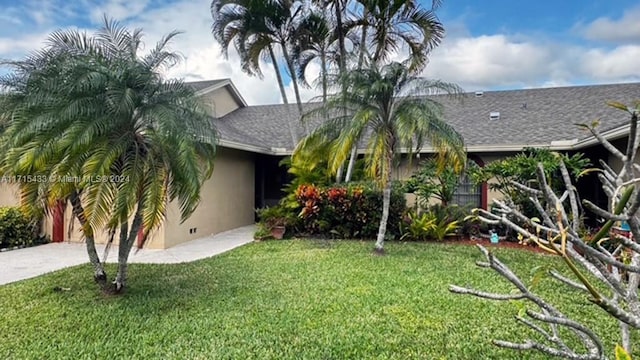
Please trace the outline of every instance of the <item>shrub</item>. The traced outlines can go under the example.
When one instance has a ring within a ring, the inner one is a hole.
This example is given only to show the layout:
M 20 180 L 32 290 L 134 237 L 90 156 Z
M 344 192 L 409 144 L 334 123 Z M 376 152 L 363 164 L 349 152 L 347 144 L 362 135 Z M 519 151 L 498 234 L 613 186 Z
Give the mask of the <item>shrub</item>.
M 427 240 L 430 236 L 432 230 L 435 225 L 436 220 L 431 213 L 425 213 L 419 214 L 413 210 L 409 210 L 401 226 L 401 234 L 402 232 L 401 240 L 411 240 L 418 241 Z
M 17 207 L 0 207 L 0 248 L 5 248 L 19 246 L 28 246 L 36 244 L 38 242 L 37 235 L 37 223 L 28 218 Z
M 539 163 L 543 166 L 545 177 L 550 187 L 555 191 L 564 190 L 564 185 L 560 171 L 560 164 L 564 163 L 568 170 L 573 181 L 575 181 L 585 174 L 585 170 L 591 165 L 589 160 L 581 152 L 571 155 L 557 153 L 548 149 L 540 148 L 525 148 L 523 152 L 488 164 L 481 168 L 479 167 L 471 168 L 470 175 L 474 182 L 478 184 L 489 182 L 490 189 L 500 192 L 508 202 L 525 216 L 534 217 L 538 215 L 537 209 L 529 199 L 530 194 L 525 194 L 512 183 L 515 182 L 529 186 L 536 189 L 540 189 L 536 174 Z M 511 221 L 521 226 L 526 226 L 518 218 L 508 215 Z M 512 231 L 504 228 L 506 237 L 513 238 Z M 545 205 L 544 200 L 541 205 Z
M 446 237 L 457 235 L 460 228 L 460 224 L 463 220 L 458 217 L 460 209 L 449 209 L 455 206 L 444 206 L 436 205 L 423 212 L 408 211 L 401 224 L 402 240 L 432 240 L 443 241 Z
M 306 234 L 321 235 L 342 238 L 374 238 L 377 234 L 381 216 L 382 202 L 382 192 L 370 184 L 362 183 L 343 186 L 319 187 L 307 184 L 301 185 L 296 189 L 295 194 L 299 216 L 302 220 L 300 228 Z M 406 206 L 404 195 L 397 185 L 392 191 L 389 217 L 387 231 L 392 239 L 399 237 L 399 223 Z

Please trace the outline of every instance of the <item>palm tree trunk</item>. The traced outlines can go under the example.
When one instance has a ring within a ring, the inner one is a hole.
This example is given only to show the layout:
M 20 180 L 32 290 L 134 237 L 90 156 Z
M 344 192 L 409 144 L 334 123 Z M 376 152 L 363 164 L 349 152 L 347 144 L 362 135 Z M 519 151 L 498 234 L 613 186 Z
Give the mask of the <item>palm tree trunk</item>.
M 338 61 L 339 69 L 339 75 L 344 76 L 346 69 L 346 59 L 345 36 L 343 27 L 342 14 L 342 4 L 343 0 L 337 0 L 334 7 L 335 11 L 336 21 L 336 31 L 338 39 L 339 47 L 339 57 Z M 344 163 L 343 162 L 340 166 L 337 176 L 337 182 L 340 183 L 342 175 Z M 346 116 L 346 110 L 343 110 L 345 114 Z M 344 89 L 340 90 L 344 92 Z
M 386 233 L 387 225 L 389 214 L 391 195 L 391 182 L 388 175 L 386 175 L 386 179 L 384 180 L 383 197 L 383 210 L 376 242 L 375 245 L 375 252 L 379 254 L 384 254 L 384 241 Z
M 364 62 L 364 56 L 366 52 L 366 47 L 367 27 L 365 23 L 362 30 L 361 40 L 357 69 L 361 70 Z M 357 142 L 351 150 L 350 158 L 347 169 L 347 172 L 345 176 L 345 182 L 350 182 L 352 174 L 355 164 L 355 160 L 357 157 Z M 365 4 L 364 7 L 363 12 L 362 19 L 366 22 L 368 14 Z
M 138 208 L 134 217 L 132 225 L 128 235 L 127 234 L 128 223 L 126 222 L 121 225 L 119 249 L 118 254 L 118 269 L 115 281 L 114 282 L 114 291 L 118 293 L 122 292 L 126 285 L 128 265 L 128 258 L 134 243 L 142 224 L 142 202 L 138 202 Z
M 391 196 L 391 172 L 393 156 L 392 150 L 385 156 L 383 167 L 381 170 L 382 174 L 383 192 L 383 210 L 376 242 L 375 247 L 375 252 L 378 254 L 384 254 L 384 241 L 386 234 L 387 225 L 389 216 Z M 388 145 L 390 149 L 394 148 L 394 142 L 390 141 Z
M 100 260 L 96 249 L 94 235 L 92 231 L 87 229 L 87 225 L 83 207 L 82 207 L 79 196 L 77 192 L 73 192 L 70 197 L 70 199 L 72 206 L 72 211 L 74 215 L 78 220 L 83 230 L 83 234 L 89 259 L 94 269 L 94 280 L 103 287 L 106 283 L 107 277 L 103 264 Z
M 285 43 L 281 44 L 284 58 L 291 76 L 291 80 L 293 85 L 295 97 L 299 114 L 299 122 L 303 114 L 303 110 L 302 105 L 297 78 L 293 62 L 289 54 Z M 303 122 L 304 132 L 305 130 L 305 136 L 309 134 L 308 128 L 306 122 Z
M 347 183 L 351 181 L 353 170 L 357 156 L 357 142 L 352 146 L 349 162 L 347 167 L 347 171 L 345 175 L 345 182 Z
M 327 76 L 326 54 L 326 52 L 324 46 L 323 46 L 321 50 L 320 57 L 321 55 L 321 67 L 322 75 L 321 73 L 322 79 L 322 94 L 323 104 L 325 104 L 327 100 L 328 83 Z
M 282 100 L 284 104 L 288 104 L 286 93 L 284 86 L 282 77 L 279 66 L 271 45 L 269 45 L 268 48 L 270 58 L 273 65 L 281 95 Z
M 274 67 L 279 88 L 283 102 L 287 106 L 288 102 L 281 73 L 278 64 L 277 59 L 273 51 L 273 48 L 269 44 L 268 49 L 270 58 Z M 293 149 L 298 144 L 298 138 L 296 132 L 293 125 L 288 119 L 287 124 L 289 128 Z
M 341 5 L 343 0 L 337 0 L 335 6 L 336 25 L 336 29 L 339 45 L 339 66 L 340 74 L 344 74 L 346 66 L 346 59 L 345 36 L 343 27 L 342 16 L 342 7 Z
M 293 85 L 296 102 L 300 115 L 303 113 L 302 105 L 300 95 L 297 79 L 293 62 L 288 52 L 287 48 L 286 43 L 282 43 L 281 45 L 283 53 L 283 56 L 285 60 L 291 79 Z
M 367 25 L 365 24 L 362 29 L 361 40 L 358 63 L 357 68 L 361 70 L 364 62 L 364 56 L 366 52 L 367 46 L 366 48 L 367 29 Z M 368 12 L 365 5 L 362 17 L 365 22 L 366 22 L 368 16 Z

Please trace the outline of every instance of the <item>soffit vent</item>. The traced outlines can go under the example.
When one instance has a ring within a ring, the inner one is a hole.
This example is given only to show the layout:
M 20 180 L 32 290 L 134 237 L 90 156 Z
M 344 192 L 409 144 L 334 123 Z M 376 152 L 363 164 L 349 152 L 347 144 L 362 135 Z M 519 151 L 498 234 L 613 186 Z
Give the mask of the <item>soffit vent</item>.
M 484 92 L 482 91 L 476 91 L 475 94 L 476 97 L 482 97 L 484 94 Z
M 500 118 L 500 112 L 490 112 L 490 120 L 499 120 Z

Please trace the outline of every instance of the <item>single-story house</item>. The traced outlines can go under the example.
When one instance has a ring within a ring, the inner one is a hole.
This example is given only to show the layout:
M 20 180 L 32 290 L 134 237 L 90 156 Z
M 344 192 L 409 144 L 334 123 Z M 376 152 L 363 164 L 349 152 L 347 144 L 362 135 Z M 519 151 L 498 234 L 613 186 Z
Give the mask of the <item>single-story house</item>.
M 200 205 L 191 217 L 181 224 L 177 207 L 170 204 L 164 226 L 155 233 L 147 245 L 152 248 L 167 248 L 183 242 L 253 223 L 255 219 L 255 209 L 276 203 L 281 196 L 281 189 L 288 177 L 286 170 L 277 165 L 281 159 L 291 154 L 294 146 L 288 123 L 294 123 L 297 138 L 304 136 L 305 128 L 300 120 L 296 104 L 249 106 L 229 79 L 190 82 L 210 110 L 213 124 L 219 133 L 218 152 L 212 178 L 207 181 L 202 189 Z M 628 104 L 640 99 L 640 83 L 623 84 L 579 86 L 467 93 L 460 101 L 439 94 L 437 100 L 445 106 L 445 118 L 463 137 L 470 158 L 481 165 L 516 153 L 528 147 L 542 147 L 565 152 L 582 152 L 594 162 L 601 158 L 616 166 L 615 162 L 591 134 L 578 127 L 575 123 L 590 123 L 597 119 L 601 120 L 600 131 L 617 146 L 623 146 L 628 136 L 628 115 L 605 105 L 609 100 Z M 53 241 L 82 241 L 78 224 L 72 218 L 70 206 L 58 211 L 44 224 Z M 460 196 L 484 208 L 495 195 L 484 185 L 478 188 L 463 183 Z M 16 191 L 7 185 L 0 187 L 0 205 L 12 205 L 17 203 Z M 596 202 L 607 201 L 593 181 L 578 185 Z M 400 163 L 394 177 L 405 178 L 408 174 L 406 161 Z M 423 147 L 421 153 L 425 155 L 434 152 L 429 147 Z M 304 104 L 305 110 L 318 105 Z

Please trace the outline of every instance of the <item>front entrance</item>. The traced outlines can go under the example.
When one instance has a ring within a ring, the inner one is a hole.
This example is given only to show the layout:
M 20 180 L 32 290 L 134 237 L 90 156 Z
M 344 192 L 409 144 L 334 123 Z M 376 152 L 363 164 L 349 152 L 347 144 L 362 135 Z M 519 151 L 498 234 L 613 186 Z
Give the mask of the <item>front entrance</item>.
M 285 157 L 279 156 L 272 156 L 260 154 L 256 156 L 255 187 L 255 204 L 256 208 L 261 208 L 276 205 L 285 194 L 283 190 L 284 186 L 291 181 L 291 175 L 288 174 L 286 166 L 280 166 L 279 163 Z

